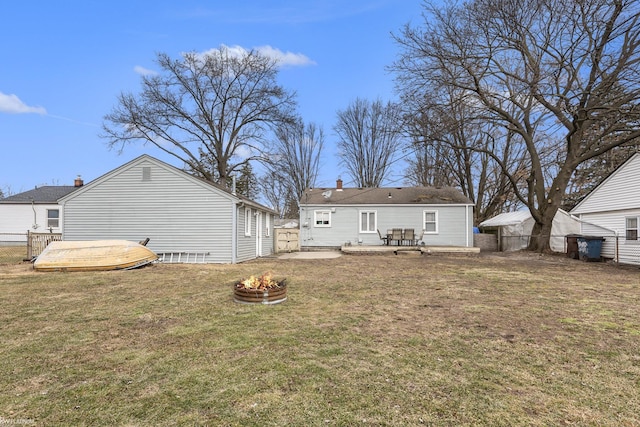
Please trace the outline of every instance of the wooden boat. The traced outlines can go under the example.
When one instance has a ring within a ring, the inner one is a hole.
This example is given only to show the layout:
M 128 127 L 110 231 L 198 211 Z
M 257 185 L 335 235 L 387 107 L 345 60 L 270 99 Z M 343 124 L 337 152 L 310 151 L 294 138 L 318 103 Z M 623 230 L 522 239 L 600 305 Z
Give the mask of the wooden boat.
M 95 241 L 52 241 L 37 258 L 34 264 L 34 269 L 38 271 L 92 271 L 126 269 L 137 268 L 157 260 L 158 256 L 151 250 L 139 243 L 125 240 L 99 240 Z

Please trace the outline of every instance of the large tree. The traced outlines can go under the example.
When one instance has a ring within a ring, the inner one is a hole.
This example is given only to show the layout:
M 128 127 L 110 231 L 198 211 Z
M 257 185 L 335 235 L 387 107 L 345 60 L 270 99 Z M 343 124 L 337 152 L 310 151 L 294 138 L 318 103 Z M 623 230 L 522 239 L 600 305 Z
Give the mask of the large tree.
M 573 174 L 580 165 L 624 144 L 635 144 L 640 136 L 640 21 L 640 4 L 635 0 L 474 0 L 460 4 L 449 4 L 445 7 L 425 4 L 424 25 L 416 29 L 407 25 L 396 39 L 404 50 L 393 68 L 398 74 L 398 84 L 404 92 L 418 93 L 426 86 L 453 88 L 466 94 L 477 110 L 473 117 L 503 126 L 509 144 L 523 147 L 524 167 L 511 168 L 501 160 L 502 155 L 479 146 L 478 150 L 491 155 L 511 182 L 513 191 L 521 202 L 528 207 L 535 221 L 530 250 L 548 250 L 552 221 L 564 197 Z
M 293 215 L 297 216 L 297 210 L 299 202 L 305 190 L 314 187 L 319 173 L 320 161 L 325 140 L 323 128 L 312 122 L 305 124 L 301 118 L 293 122 L 282 125 L 275 132 L 275 139 L 272 143 L 270 157 L 267 167 L 267 175 L 271 177 L 277 177 L 279 184 L 265 191 L 268 199 L 272 200 L 275 208 L 281 208 L 287 211 L 280 214 L 289 216 Z M 277 200 L 278 197 L 284 197 L 284 200 Z M 265 182 L 270 182 L 269 178 Z
M 142 90 L 139 94 L 125 93 L 119 94 L 117 106 L 105 117 L 103 137 L 108 138 L 109 147 L 123 149 L 126 144 L 139 141 L 152 144 L 161 150 L 174 156 L 184 163 L 185 169 L 205 179 L 226 184 L 230 175 L 251 160 L 263 159 L 263 148 L 269 129 L 291 120 L 296 106 L 294 93 L 287 91 L 277 83 L 278 61 L 254 51 L 248 51 L 240 55 L 224 46 L 202 54 L 188 52 L 176 60 L 163 53 L 157 54 L 157 63 L 161 70 L 158 74 L 142 76 Z
M 357 187 L 379 187 L 388 176 L 396 153 L 400 146 L 401 132 L 401 113 L 399 108 L 396 104 L 390 103 L 384 104 L 381 100 L 371 101 L 364 99 L 358 98 L 345 109 L 337 112 L 337 122 L 334 129 L 339 139 L 337 144 L 342 165 L 346 168 Z

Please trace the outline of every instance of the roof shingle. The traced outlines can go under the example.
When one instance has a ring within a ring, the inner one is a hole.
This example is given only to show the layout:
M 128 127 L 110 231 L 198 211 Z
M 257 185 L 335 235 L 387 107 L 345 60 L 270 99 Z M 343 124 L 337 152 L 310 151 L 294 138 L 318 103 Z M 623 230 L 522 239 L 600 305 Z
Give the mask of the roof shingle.
M 300 205 L 328 205 L 345 204 L 349 205 L 398 204 L 472 204 L 472 201 L 455 188 L 445 187 L 438 188 L 434 187 L 396 187 L 391 188 L 344 188 L 340 190 L 333 188 L 325 188 L 309 189 L 304 192 Z
M 0 203 L 10 204 L 19 203 L 56 203 L 58 199 L 81 187 L 69 186 L 41 186 L 31 190 L 13 195 L 2 199 L 0 199 Z

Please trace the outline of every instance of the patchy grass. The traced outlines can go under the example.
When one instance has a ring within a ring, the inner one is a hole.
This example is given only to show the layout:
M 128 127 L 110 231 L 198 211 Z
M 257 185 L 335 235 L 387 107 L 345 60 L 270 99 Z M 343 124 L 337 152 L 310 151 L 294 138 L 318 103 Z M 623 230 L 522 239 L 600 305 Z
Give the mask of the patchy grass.
M 0 293 L 2 336 L 0 374 L 0 421 L 40 425 L 219 425 L 242 426 L 414 425 L 473 426 L 551 425 L 640 426 L 640 283 L 638 270 L 548 256 L 500 257 L 382 256 L 348 256 L 327 260 L 264 259 L 238 265 L 160 265 L 132 271 L 84 273 L 35 273 L 29 264 L 0 265 Z M 231 285 L 237 279 L 269 270 L 287 279 L 289 300 L 274 306 L 234 304 Z

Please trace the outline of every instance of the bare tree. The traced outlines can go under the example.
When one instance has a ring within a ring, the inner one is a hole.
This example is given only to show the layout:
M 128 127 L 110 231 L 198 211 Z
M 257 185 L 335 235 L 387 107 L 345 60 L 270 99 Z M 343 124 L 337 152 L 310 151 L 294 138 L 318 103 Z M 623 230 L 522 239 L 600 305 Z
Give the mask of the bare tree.
M 108 138 L 110 147 L 122 150 L 126 144 L 139 141 L 149 143 L 181 160 L 186 169 L 205 179 L 225 184 L 229 175 L 251 160 L 262 159 L 262 151 L 268 128 L 290 120 L 296 106 L 295 95 L 277 84 L 278 62 L 251 50 L 244 55 L 237 55 L 223 46 L 204 54 L 188 53 L 176 61 L 165 54 L 158 54 L 157 62 L 161 70 L 160 74 L 143 76 L 140 94 L 122 93 L 118 98 L 118 104 L 105 118 L 102 137 Z
M 268 169 L 259 181 L 260 192 L 270 207 L 277 211 L 280 218 L 285 218 L 289 216 L 288 207 L 290 205 L 289 200 L 291 197 L 290 187 L 288 185 L 288 180 L 277 171 Z M 297 217 L 297 213 L 294 217 Z
M 341 164 L 346 167 L 350 176 L 358 187 L 379 187 L 388 175 L 395 155 L 400 146 L 401 132 L 401 117 L 400 110 L 397 105 L 390 103 L 384 104 L 379 99 L 373 102 L 359 98 L 354 101 L 344 110 L 337 113 L 337 122 L 334 129 L 339 138 L 337 145 L 340 152 Z
M 504 149 L 500 147 L 502 130 L 490 122 L 474 118 L 475 109 L 468 105 L 463 94 L 443 88 L 428 87 L 425 93 L 404 94 L 402 104 L 406 110 L 405 119 L 405 130 L 410 136 L 412 157 L 408 159 L 410 165 L 406 177 L 414 184 L 428 186 L 452 186 L 458 188 L 475 203 L 474 222 L 478 223 L 497 214 L 510 209 L 517 204 L 509 180 L 501 172 L 499 164 L 488 153 L 502 153 L 502 163 L 509 164 L 522 162 L 521 154 L 510 150 L 516 147 L 509 145 Z
M 276 138 L 272 145 L 272 150 L 268 164 L 268 174 L 279 179 L 286 190 L 281 193 L 287 199 L 279 201 L 274 206 L 283 206 L 289 211 L 296 209 L 305 190 L 314 187 L 319 173 L 320 159 L 325 139 L 323 129 L 314 123 L 304 124 L 303 120 L 299 119 L 292 123 L 280 126 L 275 133 Z M 274 193 L 269 197 L 275 197 Z
M 539 0 L 475 0 L 459 5 L 449 5 L 444 8 L 426 4 L 424 28 L 405 27 L 397 40 L 403 48 L 402 55 L 392 68 L 398 73 L 398 83 L 402 90 L 412 92 L 429 85 L 454 88 L 469 97 L 480 113 L 474 116 L 502 126 L 510 140 L 503 141 L 502 147 L 517 144 L 525 156 L 523 164 L 505 164 L 500 154 L 479 147 L 498 163 L 519 200 L 528 207 L 535 221 L 530 249 L 540 251 L 548 249 L 552 221 L 564 197 L 573 173 L 581 164 L 623 144 L 635 144 L 640 136 L 640 110 L 637 106 L 640 99 L 640 4 L 635 0 L 581 0 L 573 1 Z

